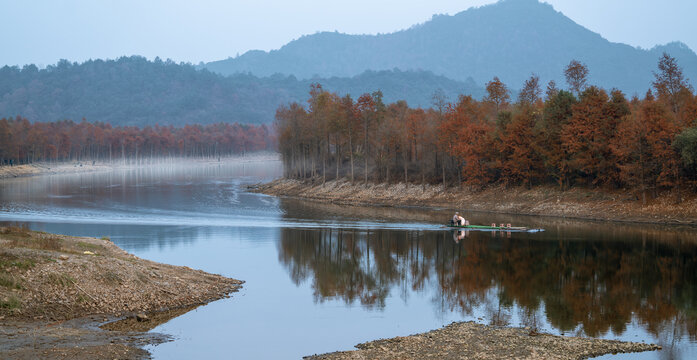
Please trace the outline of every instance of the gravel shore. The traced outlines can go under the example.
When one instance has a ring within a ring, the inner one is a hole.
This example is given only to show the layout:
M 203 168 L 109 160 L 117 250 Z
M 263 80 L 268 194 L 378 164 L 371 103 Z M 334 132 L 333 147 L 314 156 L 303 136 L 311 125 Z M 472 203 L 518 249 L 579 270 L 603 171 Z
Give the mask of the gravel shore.
M 380 359 L 482 359 L 557 359 L 561 360 L 584 359 L 607 354 L 638 352 L 661 349 L 658 345 L 576 337 L 565 337 L 538 333 L 532 330 L 523 328 L 508 328 L 483 325 L 472 322 L 453 323 L 440 329 L 416 335 L 373 341 L 356 345 L 357 350 L 309 356 L 304 359 L 321 360 Z
M 136 348 L 141 345 L 166 341 L 168 337 L 157 334 L 138 334 L 187 311 L 198 305 L 222 298 L 239 289 L 241 281 L 185 267 L 162 264 L 139 258 L 122 250 L 107 239 L 100 239 L 49 234 L 14 227 L 0 229 L 0 334 L 11 334 L 15 336 L 0 336 L 0 358 L 31 358 L 33 354 L 40 354 L 44 357 L 64 358 L 61 349 L 72 358 L 90 358 L 106 356 L 124 350 L 118 344 L 130 349 L 117 358 L 142 358 L 144 353 Z M 108 322 L 112 324 L 106 326 L 118 331 L 103 331 L 97 326 Z M 111 322 L 125 318 L 126 325 L 118 326 Z M 127 322 L 146 323 L 145 327 L 129 326 Z M 76 352 L 76 347 L 86 348 L 84 353 Z
M 279 179 L 272 182 L 255 186 L 250 190 L 270 195 L 293 197 L 336 204 L 370 206 L 414 206 L 443 208 L 470 211 L 482 211 L 526 215 L 538 215 L 585 219 L 668 224 L 697 225 L 697 195 L 686 198 L 679 204 L 675 204 L 675 196 L 668 195 L 651 200 L 645 205 L 629 192 L 617 191 L 613 192 L 578 188 L 562 191 L 554 187 L 540 186 L 529 189 L 518 187 L 514 188 L 494 187 L 479 191 L 471 191 L 464 187 L 443 189 L 441 185 L 425 185 L 398 183 L 391 184 L 353 183 L 344 179 L 328 181 L 324 184 L 320 181 L 285 179 Z

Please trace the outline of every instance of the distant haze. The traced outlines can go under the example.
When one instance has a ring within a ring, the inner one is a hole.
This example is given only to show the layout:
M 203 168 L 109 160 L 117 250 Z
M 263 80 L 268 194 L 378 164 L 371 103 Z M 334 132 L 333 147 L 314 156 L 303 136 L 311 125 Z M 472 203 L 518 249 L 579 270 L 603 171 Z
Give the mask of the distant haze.
M 454 14 L 472 7 L 496 2 L 491 0 L 373 1 L 364 0 L 321 2 L 307 0 L 291 1 L 213 1 L 169 1 L 160 0 L 138 1 L 93 1 L 89 0 L 31 1 L 0 0 L 4 32 L 0 39 L 0 65 L 22 65 L 32 63 L 42 66 L 56 63 L 60 58 L 75 61 L 100 58 L 116 58 L 124 55 L 139 54 L 151 59 L 156 57 L 194 63 L 224 59 L 256 49 L 265 50 L 277 49 L 291 40 L 320 31 L 335 31 L 353 34 L 389 33 L 429 20 L 433 14 Z M 697 49 L 697 23 L 693 20 L 697 11 L 697 2 L 682 0 L 651 1 L 647 0 L 545 0 L 574 21 L 612 41 L 647 48 L 673 41 L 682 41 L 693 50 Z

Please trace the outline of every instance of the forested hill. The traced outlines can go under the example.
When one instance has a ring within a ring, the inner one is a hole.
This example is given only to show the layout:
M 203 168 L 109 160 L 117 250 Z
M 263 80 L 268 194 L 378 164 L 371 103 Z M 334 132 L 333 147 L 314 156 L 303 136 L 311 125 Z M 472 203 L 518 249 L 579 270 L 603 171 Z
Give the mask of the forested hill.
M 538 74 L 543 82 L 555 80 L 557 84 L 564 84 L 563 70 L 573 58 L 585 63 L 590 70 L 589 83 L 610 89 L 616 87 L 630 96 L 636 93 L 642 96 L 650 86 L 658 59 L 664 51 L 676 58 L 683 67 L 685 74 L 697 88 L 697 55 L 683 43 L 673 43 L 648 50 L 639 49 L 623 44 L 610 42 L 593 32 L 577 24 L 549 5 L 533 0 L 502 0 L 495 4 L 467 10 L 452 16 L 443 15 L 435 16 L 429 21 L 395 33 L 378 35 L 353 35 L 325 32 L 304 36 L 272 52 L 250 51 L 238 57 L 206 64 L 209 70 L 225 74 L 240 72 L 250 72 L 260 77 L 275 73 L 292 74 L 299 78 L 338 76 L 353 76 L 366 70 L 399 69 L 422 69 L 457 80 L 464 80 L 470 77 L 478 84 L 483 84 L 497 76 L 512 89 L 519 89 L 532 72 Z
M 63 61 L 41 70 L 32 65 L 20 68 L 7 66 L 0 68 L 0 117 L 12 117 L 20 115 L 32 121 L 53 121 L 65 119 L 105 122 L 115 125 L 179 125 L 196 123 L 203 124 L 229 122 L 260 124 L 272 122 L 278 105 L 295 101 L 302 102 L 306 99 L 311 83 L 317 82 L 342 94 L 350 94 L 356 99 L 364 92 L 383 91 L 386 101 L 406 100 L 411 106 L 430 106 L 433 93 L 440 88 L 453 102 L 459 94 L 470 94 L 480 99 L 485 91 L 470 80 L 463 82 L 454 81 L 422 71 L 394 71 L 366 72 L 351 78 L 310 79 L 300 81 L 292 76 L 275 75 L 267 77 L 258 77 L 248 74 L 238 74 L 227 77 L 204 70 L 197 70 L 191 65 L 149 60 L 136 56 L 110 60 L 93 60 L 80 64 Z

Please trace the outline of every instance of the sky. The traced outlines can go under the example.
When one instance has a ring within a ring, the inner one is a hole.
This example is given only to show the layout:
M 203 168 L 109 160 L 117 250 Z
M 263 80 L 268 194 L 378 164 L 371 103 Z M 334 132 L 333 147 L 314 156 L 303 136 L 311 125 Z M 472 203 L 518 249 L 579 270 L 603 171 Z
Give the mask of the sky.
M 0 34 L 0 65 L 23 65 L 32 63 L 44 67 L 63 59 L 80 62 L 90 59 L 113 59 L 121 56 L 140 55 L 152 59 L 156 57 L 194 64 L 233 57 L 253 49 L 267 50 L 277 49 L 300 36 L 321 31 L 336 31 L 353 34 L 370 34 L 394 32 L 428 20 L 435 14 L 454 14 L 472 7 L 497 2 L 493 0 L 323 0 L 196 0 L 0 0 L 3 30 Z M 576 22 L 612 41 L 647 48 L 673 41 L 683 41 L 693 50 L 697 50 L 697 0 L 543 0 Z

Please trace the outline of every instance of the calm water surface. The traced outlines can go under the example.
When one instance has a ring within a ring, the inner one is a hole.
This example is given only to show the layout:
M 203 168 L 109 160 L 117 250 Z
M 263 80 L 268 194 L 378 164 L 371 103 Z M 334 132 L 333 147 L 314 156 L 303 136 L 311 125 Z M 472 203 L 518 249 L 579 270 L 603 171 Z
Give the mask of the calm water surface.
M 149 348 L 156 358 L 298 358 L 304 355 L 350 349 L 359 342 L 431 330 L 455 321 L 472 320 L 490 325 L 535 326 L 551 333 L 659 343 L 665 350 L 623 357 L 650 359 L 697 359 L 697 232 L 692 228 L 603 223 L 479 213 L 466 214 L 473 223 L 505 222 L 547 229 L 540 233 L 471 232 L 456 234 L 438 226 L 452 215 L 449 211 L 406 209 L 344 207 L 277 198 L 246 192 L 246 185 L 279 177 L 281 170 L 279 161 L 251 162 L 199 164 L 72 175 L 57 175 L 0 181 L 0 223 L 27 223 L 34 229 L 73 235 L 109 236 L 117 245 L 145 259 L 193 267 L 247 281 L 242 290 L 231 297 L 203 306 L 152 330 L 175 335 L 176 341 Z

